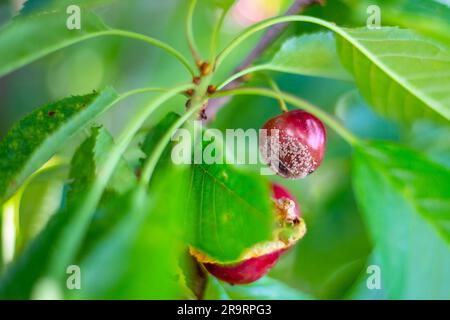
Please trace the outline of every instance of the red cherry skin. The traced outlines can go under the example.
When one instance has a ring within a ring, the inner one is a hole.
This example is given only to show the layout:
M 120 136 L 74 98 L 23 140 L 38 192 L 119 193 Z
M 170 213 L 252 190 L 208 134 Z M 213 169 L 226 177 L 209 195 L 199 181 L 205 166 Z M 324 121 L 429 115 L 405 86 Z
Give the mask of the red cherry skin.
M 271 252 L 243 260 L 236 263 L 229 264 L 203 263 L 204 267 L 215 277 L 230 284 L 246 284 L 251 283 L 259 279 L 268 273 L 271 268 L 276 264 L 282 254 L 289 249 L 289 245 L 284 248 L 279 248 Z M 288 190 L 279 184 L 272 183 L 272 197 L 276 205 L 276 210 L 279 219 L 283 219 L 287 223 L 295 223 L 299 221 L 300 217 L 300 208 L 296 200 Z
M 287 249 L 281 249 L 258 257 L 247 259 L 236 264 L 224 265 L 208 263 L 204 264 L 205 268 L 213 275 L 217 278 L 231 284 L 246 284 L 254 282 L 264 276 L 276 263 L 282 254 Z
M 293 179 L 303 178 L 315 171 L 320 165 L 324 157 L 326 145 L 326 130 L 323 124 L 318 118 L 307 112 L 302 110 L 296 110 L 287 112 L 269 120 L 263 127 L 267 133 L 260 136 L 260 146 L 263 158 L 277 174 L 283 177 Z
M 297 201 L 293 195 L 284 187 L 281 185 L 276 183 L 272 183 L 272 196 L 275 201 L 279 204 L 283 204 L 280 202 L 284 201 L 288 200 L 288 201 L 292 202 L 292 207 L 291 209 L 290 207 L 291 219 L 296 220 L 300 218 L 301 216 L 301 210 L 299 205 Z

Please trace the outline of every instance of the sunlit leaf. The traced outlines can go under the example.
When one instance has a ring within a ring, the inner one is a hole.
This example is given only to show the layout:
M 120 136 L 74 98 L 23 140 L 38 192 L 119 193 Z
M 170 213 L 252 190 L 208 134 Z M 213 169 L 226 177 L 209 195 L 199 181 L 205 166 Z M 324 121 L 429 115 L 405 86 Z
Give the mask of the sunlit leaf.
M 275 55 L 271 61 L 261 67 L 262 68 L 270 70 L 297 74 L 322 77 L 335 79 L 348 80 L 352 78 L 339 61 L 336 49 L 336 44 L 334 36 L 331 32 L 321 32 L 312 34 L 304 35 L 287 40 Z
M 450 26 L 450 12 L 448 4 L 442 3 L 445 1 L 439 0 L 416 0 L 412 1 L 398 0 L 366 0 L 364 1 L 358 1 L 356 11 L 366 17 L 368 5 L 378 5 L 381 10 L 381 20 L 384 25 L 395 25 L 416 30 L 423 35 L 429 36 L 450 45 L 450 36 L 447 31 Z
M 371 30 L 365 28 L 357 29 L 344 29 L 347 39 L 338 38 L 338 52 L 344 64 L 353 74 L 356 82 L 364 97 L 377 112 L 384 116 L 407 123 L 425 117 L 437 120 L 450 119 L 450 55 L 450 51 L 441 45 L 407 30 L 386 27 L 381 29 Z

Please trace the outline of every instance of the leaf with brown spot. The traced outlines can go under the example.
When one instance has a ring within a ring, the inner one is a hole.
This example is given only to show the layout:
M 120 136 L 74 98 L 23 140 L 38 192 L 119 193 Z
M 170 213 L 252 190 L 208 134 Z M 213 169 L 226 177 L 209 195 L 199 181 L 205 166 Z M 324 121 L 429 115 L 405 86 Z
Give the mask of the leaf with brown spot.
M 9 198 L 23 183 L 29 176 L 47 162 L 70 138 L 87 126 L 98 116 L 107 110 L 114 102 L 118 96 L 114 89 L 108 87 L 100 93 L 95 93 L 82 96 L 75 96 L 43 106 L 25 117 L 14 126 L 0 143 L 0 203 Z M 53 113 L 52 117 L 45 116 Z M 82 107 L 87 104 L 87 108 Z

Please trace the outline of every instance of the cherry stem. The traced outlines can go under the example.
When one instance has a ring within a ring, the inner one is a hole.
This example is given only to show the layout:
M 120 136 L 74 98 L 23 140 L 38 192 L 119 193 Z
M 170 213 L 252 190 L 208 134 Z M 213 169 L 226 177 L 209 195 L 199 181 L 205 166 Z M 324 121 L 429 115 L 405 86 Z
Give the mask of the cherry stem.
M 197 0 L 191 0 L 189 6 L 186 20 L 186 24 L 185 28 L 186 32 L 186 36 L 189 48 L 197 66 L 200 66 L 202 61 L 199 51 L 197 47 L 194 35 L 193 28 L 193 17 L 195 9 L 197 2 Z
M 274 82 L 273 78 L 264 73 L 263 72 L 264 77 L 265 77 L 269 84 L 277 94 L 279 94 L 278 100 L 279 102 L 280 108 L 282 111 L 283 112 L 288 112 L 288 109 L 284 100 L 281 95 L 281 91 L 279 87 L 275 81 Z
M 236 89 L 219 91 L 212 95 L 213 98 L 217 98 L 222 97 L 238 95 L 257 95 L 269 97 L 276 99 L 282 98 L 285 101 L 298 108 L 302 109 L 315 115 L 336 132 L 351 145 L 354 146 L 360 144 L 360 140 L 355 136 L 336 119 L 321 109 L 305 100 L 284 92 L 277 92 L 273 90 L 265 88 L 245 87 Z
M 167 44 L 157 39 L 144 35 L 144 34 L 132 32 L 124 30 L 115 29 L 111 29 L 100 33 L 103 35 L 119 36 L 131 39 L 139 40 L 150 44 L 160 48 L 176 58 L 178 60 L 184 65 L 191 75 L 195 75 L 195 72 L 188 60 L 178 51 L 174 48 Z
M 253 62 L 261 56 L 267 48 L 273 44 L 288 27 L 288 23 L 280 23 L 271 26 L 266 32 L 254 48 L 240 64 L 235 69 L 233 73 L 235 75 L 239 74 L 243 69 L 248 70 L 245 74 L 253 71 L 251 66 Z M 283 16 L 295 15 L 300 13 L 308 7 L 316 4 L 325 5 L 325 0 L 295 0 Z M 220 89 L 233 89 L 239 87 L 245 80 L 245 78 L 240 76 L 235 77 L 232 75 L 228 82 L 228 80 L 218 87 Z M 227 103 L 227 99 L 212 100 L 209 107 L 210 111 L 210 117 L 213 118 L 216 113 Z M 214 65 L 214 70 L 216 67 L 216 62 Z M 216 61 L 217 57 L 213 60 Z M 261 69 L 266 69 L 262 67 Z
M 217 22 L 214 28 L 213 33 L 211 39 L 210 54 L 210 58 L 211 64 L 214 69 L 217 51 L 218 43 L 218 37 L 220 33 L 225 19 L 229 10 L 229 8 L 225 8 L 227 9 L 223 9 Z
M 142 170 L 140 183 L 143 185 L 148 185 L 153 175 L 153 173 L 165 148 L 170 141 L 171 136 L 175 133 L 176 130 L 192 117 L 197 114 L 203 109 L 209 98 L 206 94 L 208 86 L 210 85 L 212 74 L 210 74 L 200 78 L 199 82 L 197 85 L 194 96 L 191 99 L 191 104 L 187 112 L 171 126 L 160 140 L 145 163 Z

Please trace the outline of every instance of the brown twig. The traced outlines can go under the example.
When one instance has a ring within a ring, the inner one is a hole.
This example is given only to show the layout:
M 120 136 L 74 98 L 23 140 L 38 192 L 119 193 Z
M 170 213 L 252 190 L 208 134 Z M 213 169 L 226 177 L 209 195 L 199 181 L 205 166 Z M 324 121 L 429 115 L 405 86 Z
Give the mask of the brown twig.
M 281 23 L 270 28 L 263 36 L 255 47 L 247 56 L 235 69 L 233 73 L 234 74 L 243 70 L 251 66 L 254 61 L 261 56 L 266 49 L 283 33 L 288 26 L 288 23 Z M 286 12 L 285 15 L 290 15 L 297 14 L 303 11 L 308 7 L 315 4 L 323 5 L 326 0 L 295 0 Z M 217 112 L 232 98 L 225 98 L 215 99 L 210 101 L 206 110 L 207 118 L 212 120 Z M 238 87 L 247 80 L 245 77 L 236 79 L 223 88 L 225 90 L 234 89 Z

